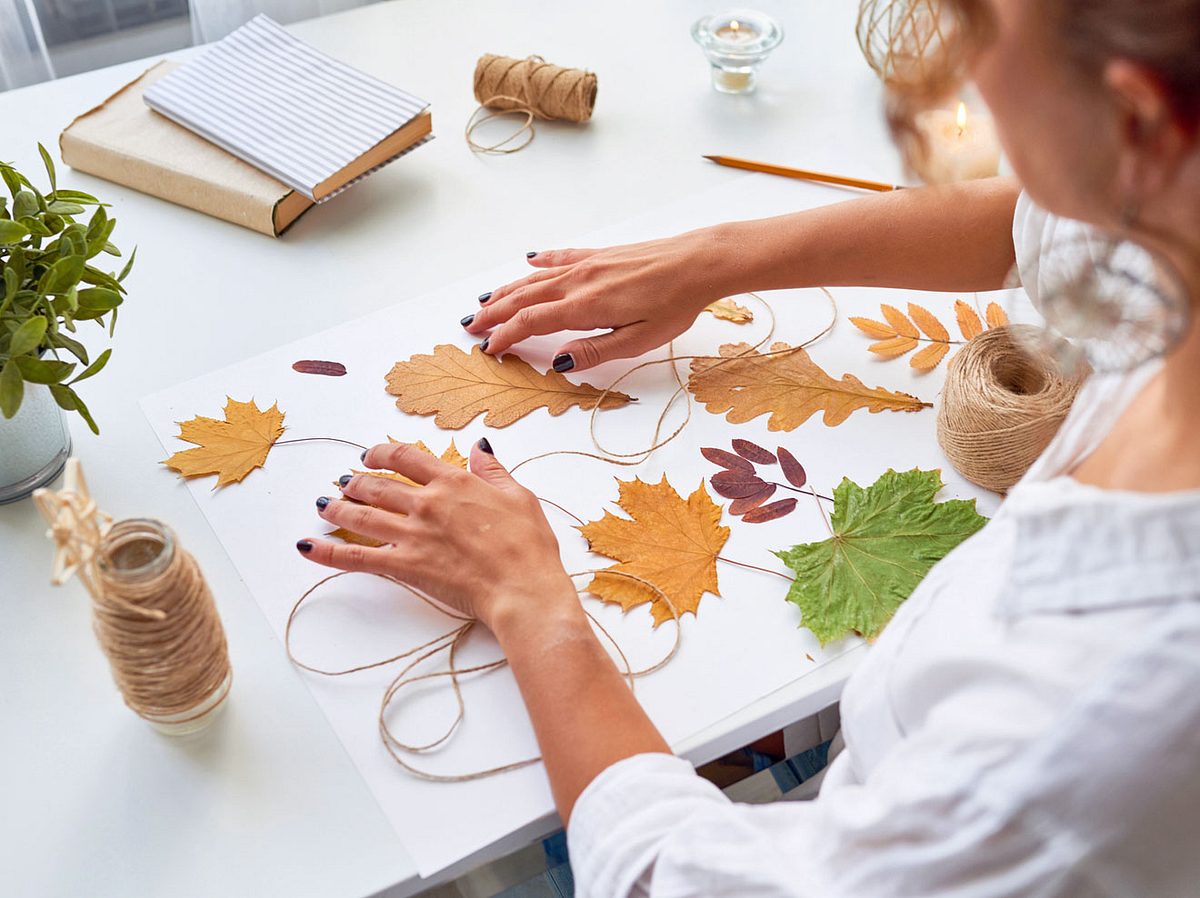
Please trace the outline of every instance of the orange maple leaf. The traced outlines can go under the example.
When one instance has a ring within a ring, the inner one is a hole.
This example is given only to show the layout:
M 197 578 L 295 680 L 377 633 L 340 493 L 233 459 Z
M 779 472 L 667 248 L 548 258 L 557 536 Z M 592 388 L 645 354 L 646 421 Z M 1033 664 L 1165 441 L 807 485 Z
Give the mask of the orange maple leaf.
M 586 590 L 603 600 L 621 605 L 626 611 L 649 601 L 655 626 L 688 612 L 695 614 L 705 592 L 720 596 L 715 562 L 731 531 L 719 523 L 722 511 L 709 496 L 702 482 L 686 501 L 675 491 L 665 477 L 655 485 L 640 480 L 620 481 L 617 504 L 630 518 L 621 518 L 607 511 L 601 520 L 578 527 L 593 551 L 620 562 L 607 569 L 618 574 L 596 573 Z M 634 579 L 619 574 L 628 574 L 654 584 L 670 599 L 670 606 L 652 589 Z
M 239 402 L 227 396 L 224 421 L 201 416 L 179 423 L 179 439 L 196 444 L 196 448 L 176 452 L 161 463 L 187 478 L 216 474 L 218 478 L 216 487 L 239 482 L 254 469 L 263 465 L 271 448 L 284 431 L 283 422 L 284 416 L 275 403 L 267 410 L 260 410 L 253 401 Z

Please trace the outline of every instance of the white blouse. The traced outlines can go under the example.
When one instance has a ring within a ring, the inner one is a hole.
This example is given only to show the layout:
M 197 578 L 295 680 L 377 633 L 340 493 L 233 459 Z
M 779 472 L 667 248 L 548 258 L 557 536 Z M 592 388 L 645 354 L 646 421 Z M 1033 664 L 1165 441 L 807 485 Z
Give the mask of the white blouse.
M 722 896 L 888 896 L 998 898 L 1002 896 L 1200 896 L 1200 491 L 1163 494 L 1108 491 L 1081 484 L 1062 474 L 1094 448 L 1161 363 L 1151 363 L 1129 374 L 1092 377 L 1057 437 L 986 527 L 937 564 L 899 611 L 844 688 L 841 706 L 845 750 L 834 761 L 815 801 L 736 805 L 677 757 L 647 753 L 615 763 L 590 783 L 575 806 L 567 833 L 580 898 Z M 1048 216 L 1022 196 L 1013 227 L 1021 280 L 1035 302 L 1041 290 L 1038 264 L 1055 237 L 1083 226 Z

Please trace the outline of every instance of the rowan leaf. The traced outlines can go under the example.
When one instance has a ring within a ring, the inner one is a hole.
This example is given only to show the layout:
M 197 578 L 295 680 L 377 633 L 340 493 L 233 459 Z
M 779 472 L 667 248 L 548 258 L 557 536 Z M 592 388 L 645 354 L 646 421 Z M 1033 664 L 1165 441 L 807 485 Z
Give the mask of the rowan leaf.
M 616 571 L 618 575 L 597 573 L 585 589 L 604 601 L 621 605 L 627 611 L 649 601 L 655 626 L 675 617 L 667 603 L 653 590 L 638 581 L 619 574 L 629 574 L 654 584 L 663 591 L 679 614 L 696 613 L 703 594 L 719 595 L 716 559 L 729 536 L 729 528 L 720 525 L 721 509 L 710 498 L 702 482 L 685 501 L 664 477 L 657 485 L 639 480 L 619 481 L 618 507 L 628 515 L 627 519 L 605 511 L 603 519 L 577 527 L 587 540 L 592 551 L 620 562 L 605 570 Z
M 179 423 L 180 431 L 178 438 L 197 447 L 176 452 L 162 463 L 187 478 L 217 474 L 217 487 L 242 481 L 253 469 L 263 465 L 271 448 L 284 431 L 284 415 L 274 403 L 269 409 L 260 410 L 254 401 L 240 402 L 228 397 L 223 420 L 200 416 Z
M 782 447 L 778 447 L 777 452 L 782 472 L 790 484 L 798 489 L 804 487 L 807 481 L 807 476 L 805 470 L 791 452 Z
M 742 471 L 752 474 L 755 469 L 751 462 L 739 455 L 718 448 L 706 447 L 700 450 L 703 457 L 712 463 L 730 470 Z
M 758 492 L 745 497 L 734 499 L 728 507 L 729 513 L 734 516 L 739 516 L 760 506 L 773 495 L 777 488 L 775 483 L 764 483 L 762 487 Z
M 868 336 L 878 340 L 887 339 L 897 336 L 896 330 L 889 325 L 883 323 L 870 318 L 851 316 L 849 319 L 858 329 Z
M 801 607 L 801 624 L 812 631 L 822 645 L 853 632 L 873 640 L 934 564 L 988 521 L 976 512 L 974 500 L 933 501 L 943 485 L 938 470 L 899 472 L 889 470 L 865 490 L 847 478 L 834 490 L 834 508 L 831 518 L 833 537 L 820 542 L 804 544 L 773 553 L 797 574 L 786 598 Z
M 910 302 L 907 307 L 909 315 L 930 340 L 937 342 L 948 343 L 950 339 L 948 331 L 942 323 L 926 308 Z
M 990 302 L 985 310 L 985 316 L 989 329 L 1000 327 L 1009 324 L 1009 319 L 1002 307 L 995 302 Z
M 750 309 L 737 303 L 732 299 L 727 297 L 718 300 L 705 307 L 704 311 L 708 312 L 718 319 L 732 322 L 738 324 L 745 324 L 753 321 L 753 314 Z
M 938 365 L 949 351 L 950 345 L 946 342 L 932 342 L 911 357 L 909 361 L 910 366 L 922 372 L 928 372 Z
M 798 500 L 794 497 L 789 497 L 752 510 L 743 515 L 742 520 L 748 523 L 765 523 L 782 517 L 792 512 L 796 507 Z
M 871 352 L 877 354 L 884 358 L 891 359 L 907 353 L 919 345 L 917 338 L 900 335 L 871 344 L 867 349 Z
M 732 442 L 732 447 L 738 455 L 754 463 L 770 465 L 777 462 L 775 455 L 765 448 L 745 439 L 735 438 Z
M 743 498 L 758 493 L 767 483 L 752 472 L 734 471 L 726 470 L 714 475 L 711 479 L 711 483 L 715 492 L 724 497 L 732 499 Z
M 396 406 L 407 413 L 435 416 L 435 424 L 442 429 L 461 429 L 481 414 L 485 414 L 484 424 L 493 427 L 505 427 L 535 410 L 544 407 L 555 417 L 573 406 L 591 410 L 599 402 L 602 408 L 615 408 L 632 401 L 628 395 L 615 391 L 607 392 L 585 383 L 575 384 L 556 371 L 540 372 L 516 356 L 508 355 L 502 359 L 483 353 L 477 345 L 469 354 L 451 344 L 437 345 L 432 354 L 418 354 L 405 361 L 397 362 L 386 377 L 388 393 L 397 396 Z
M 881 304 L 881 310 L 896 334 L 912 338 L 919 338 L 919 332 L 915 324 L 899 310 L 891 305 Z
M 955 311 L 959 328 L 964 338 L 969 341 L 983 332 L 983 325 L 976 311 L 968 304 L 961 299 L 955 301 Z

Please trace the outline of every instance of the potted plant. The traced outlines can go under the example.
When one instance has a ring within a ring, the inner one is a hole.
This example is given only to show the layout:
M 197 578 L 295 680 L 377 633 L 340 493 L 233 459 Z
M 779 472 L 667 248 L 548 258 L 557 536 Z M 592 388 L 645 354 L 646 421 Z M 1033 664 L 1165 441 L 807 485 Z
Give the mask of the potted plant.
M 125 290 L 122 284 L 133 263 L 133 254 L 118 274 L 101 271 L 99 256 L 122 254 L 110 239 L 117 221 L 108 217 L 106 206 L 90 194 L 57 187 L 55 169 L 47 150 L 39 144 L 51 192 L 44 194 L 10 164 L 0 162 L 0 174 L 10 195 L 0 197 L 0 503 L 23 498 L 58 474 L 71 450 L 63 410 L 79 413 L 94 433 L 100 430 L 74 387 L 103 369 L 112 352 L 108 348 L 92 360 L 86 347 L 75 336 L 79 322 L 93 321 L 112 335 Z M 95 207 L 85 221 L 76 219 Z

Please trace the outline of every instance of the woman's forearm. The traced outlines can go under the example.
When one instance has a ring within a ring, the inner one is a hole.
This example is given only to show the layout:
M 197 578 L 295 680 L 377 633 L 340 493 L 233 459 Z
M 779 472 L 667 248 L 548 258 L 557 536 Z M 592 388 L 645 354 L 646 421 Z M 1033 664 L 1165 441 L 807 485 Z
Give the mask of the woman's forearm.
M 620 759 L 647 752 L 670 752 L 669 747 L 637 701 L 624 678 L 601 645 L 572 595 L 569 602 L 548 603 L 546 613 L 531 613 L 525 601 L 510 615 L 501 614 L 491 623 L 518 684 L 534 728 L 559 814 L 565 824 L 580 794 L 599 773 Z
M 811 286 L 880 286 L 939 291 L 980 291 L 1002 288 L 1015 260 L 1011 232 L 1014 208 L 1021 187 L 1013 178 L 994 178 L 942 186 L 900 190 L 777 217 L 715 226 L 706 235 L 715 245 L 729 293 Z

